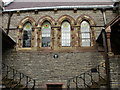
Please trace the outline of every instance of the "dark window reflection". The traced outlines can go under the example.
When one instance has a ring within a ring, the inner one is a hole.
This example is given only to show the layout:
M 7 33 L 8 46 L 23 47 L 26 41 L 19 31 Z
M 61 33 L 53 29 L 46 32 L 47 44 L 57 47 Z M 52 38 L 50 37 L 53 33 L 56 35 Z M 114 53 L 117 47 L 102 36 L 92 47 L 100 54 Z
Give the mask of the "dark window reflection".
M 50 47 L 50 37 L 42 37 L 42 47 Z
M 30 23 L 26 23 L 24 27 L 23 36 L 23 47 L 31 47 L 31 37 L 32 25 Z

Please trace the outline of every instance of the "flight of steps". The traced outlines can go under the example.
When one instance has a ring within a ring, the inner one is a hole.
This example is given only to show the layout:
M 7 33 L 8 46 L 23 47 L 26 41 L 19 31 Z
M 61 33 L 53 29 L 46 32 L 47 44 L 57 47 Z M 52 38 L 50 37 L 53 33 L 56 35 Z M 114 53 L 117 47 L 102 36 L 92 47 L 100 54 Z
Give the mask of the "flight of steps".
M 19 83 L 19 82 L 12 79 L 7 78 L 3 78 L 5 79 L 2 79 L 2 82 L 3 88 L 25 88 L 25 86 Z
M 83 89 L 83 90 L 86 89 L 106 89 L 107 84 L 106 81 L 107 83 L 106 76 L 105 67 L 105 63 L 101 63 L 103 64 L 96 66 L 98 67 L 92 68 L 92 69 L 87 71 L 87 72 L 81 74 L 70 79 L 69 78 L 67 84 L 68 90 L 71 90 L 72 88 L 76 88 L 76 90 Z
M 33 89 L 35 88 L 35 80 L 34 80 L 28 76 L 27 76 L 20 72 L 16 70 L 11 67 L 7 66 L 8 65 L 3 64 L 3 65 L 2 69 L 3 67 L 2 74 L 2 81 L 1 79 L 2 82 L 0 84 L 1 88 L 6 89 L 6 88 L 13 89 L 18 89 L 22 90 L 26 89 L 27 90 L 28 88 Z
M 94 88 L 101 89 L 106 88 L 107 85 L 106 80 L 105 78 L 100 78 L 100 80 L 98 82 L 94 83 L 92 83 L 94 84 L 90 86 L 90 88 Z

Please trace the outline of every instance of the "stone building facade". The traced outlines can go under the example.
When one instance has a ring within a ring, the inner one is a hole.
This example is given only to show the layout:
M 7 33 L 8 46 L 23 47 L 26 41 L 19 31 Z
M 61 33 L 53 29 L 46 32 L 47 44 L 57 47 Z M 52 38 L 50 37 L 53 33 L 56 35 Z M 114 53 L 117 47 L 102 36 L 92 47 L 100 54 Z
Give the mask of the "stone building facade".
M 99 8 L 99 7 L 83 9 L 85 8 L 73 8 L 75 7 L 68 9 L 65 8 L 61 9 L 56 8 L 52 9 L 37 10 L 39 9 L 29 10 L 25 10 L 7 11 L 7 8 L 6 9 L 3 13 L 2 22 L 2 27 L 7 30 L 9 27 L 9 35 L 16 41 L 16 45 L 14 49 L 11 49 L 7 51 L 3 54 L 3 63 L 4 63 L 16 69 L 33 78 L 37 81 L 36 87 L 42 88 L 46 87 L 47 84 L 61 84 L 63 88 L 67 88 L 67 81 L 68 79 L 86 71 L 105 61 L 103 56 L 101 52 L 99 52 L 96 40 L 100 34 L 101 30 L 103 29 L 105 25 L 115 18 L 118 14 L 114 12 L 112 7 L 108 8 Z M 50 36 L 48 42 L 49 40 L 49 46 L 43 46 L 43 37 L 42 33 L 43 27 L 45 22 L 49 23 L 51 32 L 49 34 Z M 87 22 L 90 31 L 88 32 L 90 37 L 86 36 L 89 40 L 89 45 L 83 45 L 82 30 L 81 25 L 83 21 Z M 30 36 L 30 46 L 26 47 L 24 47 L 25 27 L 26 23 L 30 23 L 31 27 Z M 62 24 L 67 21 L 70 31 L 69 29 L 70 32 L 68 33 L 70 37 L 69 39 L 66 38 L 65 39 L 65 42 L 61 41 L 63 40 L 62 29 Z M 66 41 L 66 40 L 69 40 L 69 44 L 68 46 Z M 8 22 L 10 18 L 10 25 L 8 25 Z M 12 13 L 11 17 L 9 17 L 10 13 Z M 57 58 L 55 58 L 55 55 L 57 55 Z M 64 43 L 66 43 L 66 44 L 65 46 Z

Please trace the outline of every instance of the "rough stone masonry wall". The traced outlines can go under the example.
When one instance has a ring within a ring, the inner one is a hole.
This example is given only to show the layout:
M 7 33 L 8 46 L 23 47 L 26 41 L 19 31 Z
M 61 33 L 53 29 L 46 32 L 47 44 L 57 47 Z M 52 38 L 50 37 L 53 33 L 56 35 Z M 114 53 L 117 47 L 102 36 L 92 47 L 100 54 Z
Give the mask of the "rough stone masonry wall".
M 1 63 L 2 63 L 2 34 L 1 31 L 0 31 L 0 89 L 2 84 L 1 82 L 2 81 L 2 73 L 1 74 L 2 64 Z M 1 21 L 2 21 L 2 13 L 0 9 L 0 28 L 2 28 L 2 22 Z M 0 3 L 1 4 L 1 3 Z M 0 30 L 1 30 L 1 29 Z
M 59 55 L 59 58 L 54 59 L 52 55 L 56 54 L 55 52 L 53 53 L 48 52 L 44 53 L 39 51 L 22 51 L 8 50 L 3 56 L 3 62 L 8 65 L 12 67 L 35 79 L 37 79 L 38 83 L 37 83 L 39 87 L 45 87 L 43 86 L 47 83 L 61 83 L 66 84 L 66 79 L 77 75 L 90 69 L 98 64 L 99 64 L 99 62 L 103 61 L 103 58 L 101 54 L 97 52 L 72 52 L 56 53 Z M 27 16 L 30 16 L 34 18 L 36 22 L 42 17 L 48 15 L 50 16 L 57 21 L 60 16 L 64 15 L 68 15 L 72 17 L 76 20 L 77 18 L 78 17 L 84 14 L 91 16 L 94 20 L 97 26 L 103 26 L 104 24 L 102 14 L 100 10 L 98 10 L 95 12 L 92 10 L 78 10 L 75 14 L 73 10 L 58 10 L 56 14 L 54 11 L 39 11 L 39 13 L 38 14 L 34 14 L 34 12 L 21 12 L 19 17 L 16 13 L 13 14 L 10 27 L 15 29 L 20 21 L 21 20 Z M 106 13 L 107 23 L 108 23 L 117 15 L 110 10 L 107 10 Z M 6 14 L 4 14 L 2 24 L 5 29 L 7 27 L 8 15 Z M 8 33 L 16 40 L 17 40 L 17 30 L 12 30 Z M 95 30 L 96 34 L 96 39 L 102 29 L 102 27 L 97 27 Z
M 120 89 L 120 57 L 115 57 L 117 58 L 111 58 L 110 61 L 110 73 L 111 75 L 110 74 L 111 78 L 111 86 L 112 88 L 116 88 Z
M 10 50 L 5 53 L 4 52 L 3 59 L 3 63 L 4 63 L 27 75 L 37 80 L 37 86 L 39 87 L 43 87 L 47 84 L 45 83 L 64 83 L 62 84 L 66 85 L 66 80 L 70 78 L 80 74 L 94 67 L 99 64 L 99 63 L 104 61 L 104 60 L 101 54 L 96 51 L 94 52 L 63 52 L 59 53 L 51 52 L 47 53 L 49 52 L 31 51 L 20 51 Z M 58 58 L 53 58 L 54 54 L 58 54 Z
M 24 18 L 27 16 L 30 16 L 34 18 L 37 23 L 38 21 L 41 17 L 48 15 L 49 16 L 50 16 L 57 21 L 59 17 L 61 17 L 63 15 L 68 15 L 72 17 L 76 20 L 79 16 L 84 15 L 82 14 L 88 15 L 93 18 L 97 26 L 104 26 L 104 23 L 103 16 L 100 10 L 92 11 L 94 10 L 77 10 L 77 13 L 74 13 L 74 10 L 58 10 L 56 14 L 54 11 L 55 10 L 52 10 L 48 11 L 39 11 L 38 14 L 34 14 L 36 13 L 34 11 L 28 12 L 29 11 L 24 12 L 20 12 L 20 16 L 17 15 L 17 13 L 14 13 L 11 19 L 11 23 L 10 26 L 11 28 L 15 28 L 17 27 L 19 22 Z M 108 23 L 117 15 L 111 11 L 113 10 L 108 10 L 106 11 L 106 15 L 107 23 Z M 3 27 L 5 28 L 7 27 L 8 19 L 8 14 L 4 14 L 3 19 Z M 16 40 L 17 40 L 17 30 L 12 30 L 8 33 Z M 97 27 L 96 29 L 95 27 L 96 37 L 97 38 L 99 34 L 103 27 Z
M 0 11 L 0 28 L 2 28 L 2 20 L 3 16 L 2 18 L 2 13 Z

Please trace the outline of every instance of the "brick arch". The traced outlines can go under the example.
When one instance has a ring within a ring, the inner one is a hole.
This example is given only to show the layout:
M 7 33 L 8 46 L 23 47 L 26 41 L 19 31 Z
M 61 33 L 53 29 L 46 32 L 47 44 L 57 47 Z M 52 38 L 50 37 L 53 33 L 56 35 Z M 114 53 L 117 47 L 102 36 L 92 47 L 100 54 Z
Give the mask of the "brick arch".
M 42 17 L 38 20 L 38 24 L 40 28 L 44 22 L 47 21 L 52 25 L 50 26 L 54 26 L 55 25 L 55 21 L 52 17 L 48 16 L 44 16 Z
M 75 23 L 74 17 L 73 19 L 72 17 L 68 15 L 64 15 L 62 16 L 57 20 L 59 26 L 60 25 L 61 25 L 64 20 L 65 20 L 69 21 L 71 25 L 74 25 Z
M 28 22 L 30 22 L 32 25 L 34 29 L 36 25 L 36 21 L 31 17 L 28 16 L 24 18 L 19 22 L 19 25 L 18 23 L 19 28 L 23 28 L 25 23 Z
M 88 21 L 90 25 L 95 26 L 96 25 L 94 20 L 93 19 L 93 18 L 88 15 L 82 14 L 84 15 L 79 16 L 76 21 L 76 24 L 77 26 L 81 25 L 82 21 L 84 20 Z

